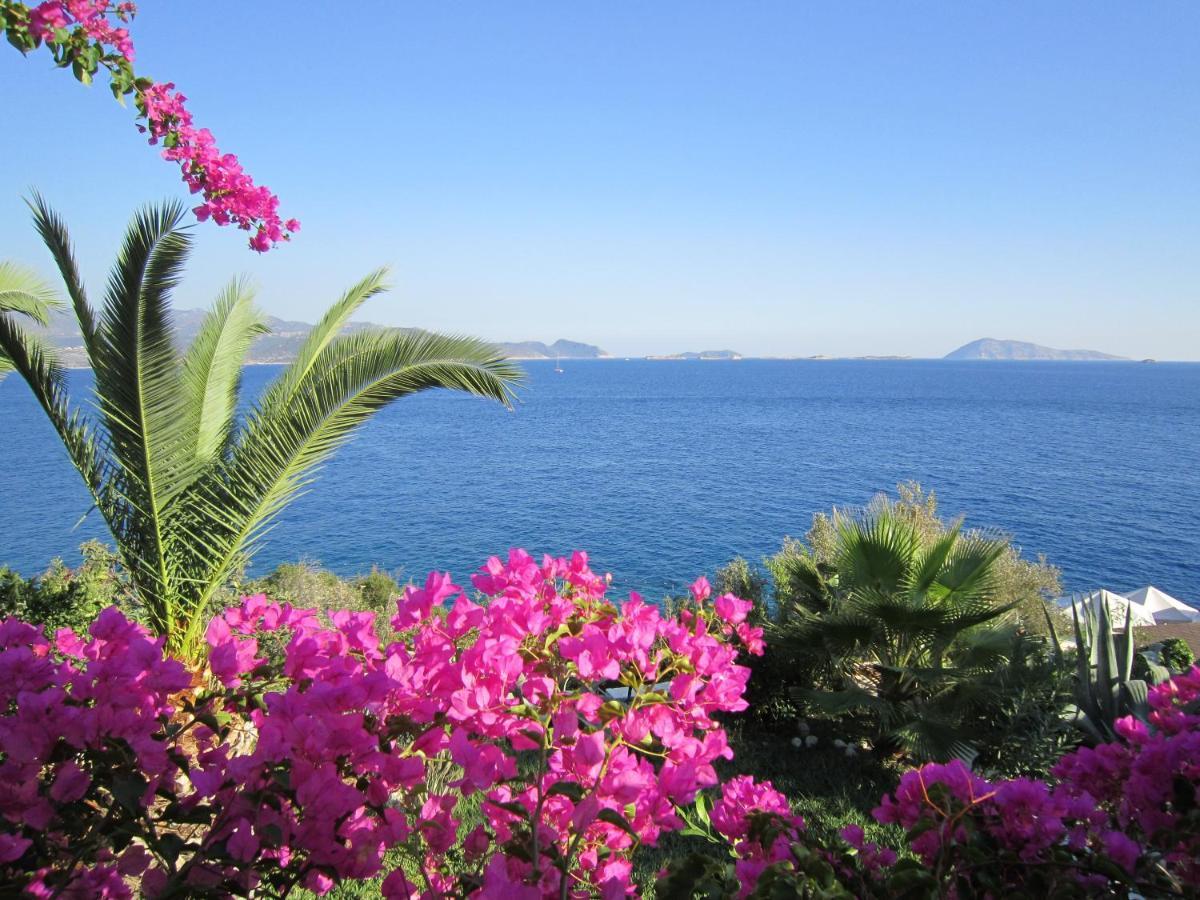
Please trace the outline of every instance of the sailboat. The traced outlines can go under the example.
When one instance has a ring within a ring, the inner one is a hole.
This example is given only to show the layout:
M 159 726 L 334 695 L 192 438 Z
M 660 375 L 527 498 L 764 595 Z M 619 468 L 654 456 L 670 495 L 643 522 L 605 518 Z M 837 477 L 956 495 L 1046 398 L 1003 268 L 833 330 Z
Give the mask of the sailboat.
M 564 370 L 562 369 L 561 364 L 561 355 L 556 356 L 556 366 L 554 371 L 559 374 L 562 374 Z

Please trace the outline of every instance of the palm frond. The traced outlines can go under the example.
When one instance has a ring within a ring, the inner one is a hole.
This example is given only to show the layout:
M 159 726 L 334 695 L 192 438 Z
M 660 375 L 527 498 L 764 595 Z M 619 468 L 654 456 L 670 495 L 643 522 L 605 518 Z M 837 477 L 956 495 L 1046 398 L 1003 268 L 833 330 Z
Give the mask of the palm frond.
M 128 506 L 110 527 L 126 534 L 127 556 L 134 581 L 151 586 L 156 596 L 171 598 L 171 558 L 167 545 L 167 506 L 188 485 L 195 472 L 188 433 L 192 418 L 187 414 L 188 394 L 180 389 L 179 366 L 169 308 L 169 294 L 178 281 L 190 247 L 190 238 L 179 230 L 185 211 L 182 203 L 169 202 L 139 210 L 129 225 L 118 259 L 110 275 L 93 358 L 98 405 L 108 431 L 114 463 L 118 470 L 118 491 Z M 165 618 L 174 615 L 169 607 L 156 612 Z
M 329 344 L 316 367 L 310 370 L 306 383 L 287 405 L 266 401 L 278 395 L 269 389 L 250 412 L 218 480 L 206 482 L 193 500 L 205 521 L 214 527 L 196 552 L 205 553 L 211 573 L 207 585 L 219 584 L 238 555 L 250 552 L 280 511 L 313 479 L 315 469 L 351 437 L 356 427 L 385 405 L 397 399 L 432 388 L 454 389 L 509 404 L 521 376 L 520 370 L 491 345 L 475 339 L 432 334 L 381 331 L 339 337 Z
M 186 412 L 195 418 L 188 428 L 188 435 L 193 441 L 192 456 L 198 464 L 217 462 L 229 447 L 232 438 L 238 391 L 246 354 L 255 338 L 269 332 L 254 305 L 254 292 L 243 279 L 235 279 L 224 288 L 184 356 L 183 376 L 190 399 Z
M 932 591 L 942 577 L 947 562 L 958 543 L 960 527 L 956 525 L 944 534 L 938 537 L 928 549 L 918 549 L 914 560 L 915 564 L 909 577 L 907 586 L 910 592 L 917 595 L 925 595 Z
M 86 419 L 79 411 L 71 409 L 67 398 L 64 371 L 54 350 L 36 336 L 24 330 L 10 316 L 0 315 L 0 355 L 8 359 L 12 368 L 24 379 L 58 434 L 73 464 L 80 473 L 97 503 L 104 499 L 104 466 L 97 444 Z
M 23 315 L 43 326 L 49 325 L 49 311 L 63 308 L 57 294 L 34 271 L 10 262 L 0 262 L 0 313 L 14 313 Z
M 943 761 L 958 759 L 970 766 L 979 754 L 958 726 L 952 722 L 944 721 L 927 714 L 909 720 L 893 729 L 892 733 L 897 742 L 915 756 L 921 759 Z
M 919 537 L 911 525 L 901 520 L 887 509 L 882 509 L 865 520 L 851 519 L 842 521 L 839 528 L 839 556 L 837 564 L 839 580 L 881 592 L 894 593 L 904 590 L 909 580 L 912 562 L 919 546 Z
M 84 346 L 89 358 L 93 358 L 97 332 L 96 318 L 87 297 L 67 227 L 61 218 L 38 192 L 33 192 L 31 198 L 26 201 L 32 212 L 36 229 L 53 257 L 61 276 L 81 331 Z
M 368 299 L 387 290 L 386 278 L 388 273 L 387 268 L 380 268 L 363 278 L 344 293 L 308 333 L 295 359 L 284 372 L 268 389 L 261 401 L 264 408 L 286 405 L 306 386 L 311 375 L 328 369 L 320 364 L 327 356 L 327 350 L 339 335 L 353 313 Z
M 1005 551 L 1004 543 L 975 536 L 958 539 L 930 591 L 931 596 L 944 604 L 955 604 L 976 599 L 989 598 L 995 585 L 996 563 Z

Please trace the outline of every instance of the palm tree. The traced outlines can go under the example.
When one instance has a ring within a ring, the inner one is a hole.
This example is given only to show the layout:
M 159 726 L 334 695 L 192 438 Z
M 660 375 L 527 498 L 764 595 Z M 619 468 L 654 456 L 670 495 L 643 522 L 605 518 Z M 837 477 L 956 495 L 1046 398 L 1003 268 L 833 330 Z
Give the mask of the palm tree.
M 233 280 L 221 293 L 190 346 L 181 351 L 174 344 L 169 297 L 180 279 L 191 241 L 181 226 L 183 205 L 171 202 L 143 209 L 133 217 L 108 281 L 103 307 L 97 311 L 89 304 L 65 225 L 38 195 L 31 203 L 35 224 L 62 276 L 94 374 L 94 416 L 84 416 L 68 397 L 63 369 L 54 351 L 30 335 L 8 314 L 0 315 L 0 346 L 50 419 L 113 537 L 145 619 L 179 658 L 196 664 L 203 658 L 202 635 L 214 599 L 253 552 L 277 516 L 315 478 L 315 470 L 371 415 L 395 399 L 434 387 L 459 390 L 509 404 L 522 373 L 493 346 L 471 338 L 385 329 L 339 334 L 350 316 L 366 299 L 385 290 L 383 269 L 372 273 L 345 292 L 308 334 L 296 358 L 240 417 L 235 415 L 242 367 L 252 341 L 266 330 L 245 281 Z
M 1015 630 L 1001 620 L 1015 604 L 1002 602 L 995 594 L 996 563 L 1006 549 L 1003 542 L 964 533 L 956 526 L 929 541 L 888 503 L 881 503 L 858 517 L 841 517 L 837 525 L 837 555 L 832 571 L 809 560 L 796 563 L 790 581 L 800 596 L 780 620 L 784 639 L 820 649 L 833 690 L 801 692 L 805 698 L 833 714 L 866 709 L 878 719 L 877 747 L 904 750 L 929 759 L 971 755 L 971 747 L 956 727 L 964 711 L 964 688 L 1011 654 Z

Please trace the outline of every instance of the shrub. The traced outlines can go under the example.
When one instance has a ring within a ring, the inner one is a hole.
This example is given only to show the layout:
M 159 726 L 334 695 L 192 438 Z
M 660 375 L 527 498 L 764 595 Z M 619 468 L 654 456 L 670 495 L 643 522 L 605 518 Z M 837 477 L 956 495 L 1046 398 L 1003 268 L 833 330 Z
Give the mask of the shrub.
M 360 610 L 364 608 L 353 585 L 312 561 L 303 560 L 296 563 L 281 564 L 267 576 L 248 582 L 245 586 L 246 594 L 263 594 L 272 600 L 296 605 L 300 604 L 311 607 L 323 614 L 339 610 Z
M 753 718 L 769 727 L 814 707 L 836 717 L 859 711 L 876 723 L 877 746 L 902 750 L 924 759 L 981 753 L 998 762 L 1002 745 L 1029 750 L 1018 765 L 1038 770 L 1064 748 L 1057 716 L 1062 710 L 1061 694 L 1049 681 L 1035 685 L 1034 680 L 1056 668 L 1036 638 L 1048 630 L 1044 599 L 1058 590 L 1058 572 L 1043 561 L 1026 561 L 1008 539 L 946 523 L 939 517 L 936 496 L 912 482 L 898 485 L 898 499 L 877 496 L 865 509 L 816 514 L 804 541 L 786 538 L 779 552 L 765 561 L 773 591 L 769 600 L 768 647 L 764 657 L 751 663 L 753 673 L 747 692 Z M 1032 662 L 1019 673 L 1006 670 L 1012 653 L 1020 653 Z M 1000 723 L 1031 730 L 1016 734 Z
M 71 569 L 60 559 L 54 559 L 48 569 L 39 576 L 26 579 L 7 567 L 0 567 L 0 617 L 12 617 L 44 627 L 51 634 L 61 628 L 84 632 L 103 609 L 114 604 L 128 602 L 128 585 L 119 572 L 117 557 L 106 546 L 96 541 L 89 541 L 81 547 L 83 562 L 77 569 Z
M 400 594 L 400 587 L 396 578 L 374 565 L 369 573 L 353 579 L 352 584 L 358 592 L 360 605 L 366 609 L 382 611 L 388 608 Z
M 1120 721 L 1118 741 L 1069 753 L 1055 766 L 1053 782 L 1023 778 L 991 782 L 971 773 L 961 761 L 928 765 L 907 773 L 874 812 L 876 820 L 905 827 L 913 859 L 899 860 L 894 852 L 865 841 L 861 827 L 847 826 L 836 843 L 815 839 L 772 786 L 738 778 L 725 784 L 715 805 L 702 798 L 690 819 L 692 829 L 723 845 L 733 859 L 710 853 L 679 863 L 659 881 L 659 897 L 851 897 L 1130 896 L 1197 896 L 1200 891 L 1200 811 L 1195 804 L 1200 772 L 1194 762 L 1200 746 L 1200 667 L 1150 690 L 1151 724 L 1128 717 Z
M 1192 665 L 1195 659 L 1190 647 L 1182 638 L 1169 638 L 1162 642 L 1159 655 L 1162 663 L 1172 671 L 1177 673 L 1187 671 Z
M 315 612 L 253 596 L 213 621 L 207 632 L 214 683 L 196 691 L 181 663 L 163 656 L 163 643 L 110 607 L 96 620 L 86 641 L 64 631 L 52 643 L 35 627 L 9 619 L 0 624 L 0 893 L 26 889 L 38 896 L 128 897 L 124 878 L 138 878 L 149 897 L 285 894 L 299 885 L 323 894 L 338 882 L 379 876 L 390 850 L 408 860 L 382 881 L 385 898 L 431 895 L 554 896 L 594 891 L 618 897 L 630 889 L 632 851 L 683 825 L 676 811 L 718 780 L 712 764 L 731 755 L 716 714 L 742 709 L 747 671 L 734 663 L 738 645 L 760 651 L 760 633 L 744 621 L 751 604 L 727 594 L 713 599 L 703 578 L 693 587 L 693 607 L 670 619 L 634 596 L 617 608 L 582 554 L 538 564 L 518 550 L 505 563 L 494 557 L 472 580 L 485 602 L 475 603 L 443 573 L 405 591 L 390 622 L 396 639 L 385 645 L 377 638 L 374 612 L 333 612 L 326 627 Z M 483 820 L 467 833 L 455 811 L 461 796 L 478 796 Z M 440 789 L 426 765 L 448 755 L 461 775 Z M 278 659 L 260 656 L 260 639 L 286 642 Z M 248 730 L 256 737 L 249 746 L 235 738 Z

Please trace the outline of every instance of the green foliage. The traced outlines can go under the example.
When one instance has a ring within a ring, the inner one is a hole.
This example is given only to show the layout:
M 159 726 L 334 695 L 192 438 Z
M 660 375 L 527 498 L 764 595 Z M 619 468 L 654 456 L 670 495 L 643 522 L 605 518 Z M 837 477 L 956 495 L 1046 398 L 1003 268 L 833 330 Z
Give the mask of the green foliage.
M 1188 671 L 1195 661 L 1195 657 L 1186 641 L 1180 638 L 1168 638 L 1162 642 L 1159 653 L 1162 664 L 1173 672 L 1178 673 Z
M 817 513 L 803 542 L 786 537 L 779 552 L 764 561 L 770 588 L 760 605 L 767 613 L 766 655 L 748 663 L 753 671 L 748 690 L 752 720 L 772 728 L 813 708 L 836 718 L 855 713 L 874 723 L 879 750 L 898 750 L 926 759 L 957 755 L 969 759 L 981 751 L 990 766 L 997 757 L 987 746 L 1022 746 L 1027 752 L 1011 759 L 1020 770 L 1037 771 L 1061 744 L 1062 677 L 1041 638 L 1048 630 L 1046 599 L 1058 592 L 1058 571 L 1041 560 L 1027 561 L 1009 539 L 941 520 L 935 495 L 914 483 L 902 483 L 896 500 L 880 495 L 863 509 Z M 1028 744 L 1012 729 L 1027 729 Z M 736 562 L 730 566 L 749 582 Z
M 1014 604 L 1015 617 L 1026 632 L 1046 634 L 1045 600 L 1061 594 L 1060 572 L 1040 555 L 1036 561 L 1024 558 L 1008 538 L 972 530 L 963 530 L 964 537 L 994 541 L 1004 546 L 992 568 L 993 593 L 1003 602 Z M 836 569 L 841 523 L 858 515 L 854 510 L 835 509 L 831 514 L 815 514 L 804 542 L 786 539 L 780 553 L 766 562 L 777 587 L 777 597 L 782 602 L 811 602 L 811 582 L 802 577 L 806 566 L 829 576 Z M 897 500 L 878 495 L 866 510 L 887 506 L 893 515 L 911 528 L 921 546 L 928 546 L 955 528 L 962 530 L 961 522 L 946 523 L 939 515 L 936 492 L 924 490 L 916 481 L 897 484 Z
M 1147 698 L 1149 684 L 1157 684 L 1170 678 L 1168 670 L 1143 658 L 1150 681 L 1134 677 L 1136 631 L 1132 626 L 1132 606 L 1127 608 L 1124 627 L 1118 634 L 1107 600 L 1084 605 L 1072 602 L 1072 621 L 1075 639 L 1074 653 L 1076 669 L 1074 722 L 1090 740 L 1098 744 L 1116 740 L 1115 721 L 1129 715 L 1145 720 L 1149 713 Z
M 1074 677 L 1070 664 L 1047 652 L 1047 642 L 1044 638 L 1015 636 L 1013 648 L 1007 659 L 993 670 L 961 686 L 961 697 L 966 713 L 963 726 L 979 753 L 973 766 L 991 777 L 1046 777 L 1056 761 L 1078 743 L 1078 734 L 1066 715 L 1072 704 Z
M 61 559 L 55 559 L 43 574 L 26 580 L 7 567 L 0 567 L 0 618 L 14 616 L 28 622 L 43 625 L 48 635 L 61 628 L 68 628 L 82 634 L 103 608 L 125 601 L 128 586 L 119 573 L 117 557 L 100 542 L 91 541 L 82 546 L 83 563 L 76 569 L 68 568 Z
M 363 608 L 381 613 L 390 611 L 401 591 L 397 578 L 374 565 L 370 572 L 355 579 L 351 582 L 357 590 Z
M 282 564 L 265 577 L 244 583 L 241 593 L 263 593 L 273 600 L 290 603 L 303 608 L 314 608 L 323 613 L 344 609 L 356 611 L 373 611 L 390 615 L 390 610 L 402 589 L 391 575 L 374 566 L 369 574 L 346 580 L 310 561 L 302 561 L 298 563 Z
M 856 518 L 842 513 L 833 520 L 837 530 L 832 565 L 812 561 L 792 568 L 794 582 L 801 585 L 800 597 L 782 610 L 780 624 L 773 627 L 767 643 L 779 635 L 814 648 L 818 658 L 818 675 L 824 687 L 801 692 L 802 697 L 827 713 L 839 716 L 858 711 L 876 722 L 875 744 L 924 758 L 971 757 L 974 752 L 962 730 L 964 684 L 995 668 L 1011 651 L 1014 628 L 1003 618 L 1015 605 L 1001 601 L 995 593 L 995 564 L 1005 545 L 975 534 L 963 535 L 959 527 L 928 537 L 905 510 L 878 500 Z
M 790 799 L 794 812 L 805 818 L 806 834 L 821 844 L 840 844 L 839 832 L 847 823 L 861 826 L 868 840 L 897 851 L 903 857 L 908 855 L 903 832 L 898 826 L 878 824 L 870 814 L 882 796 L 896 787 L 900 769 L 892 762 L 867 753 L 848 754 L 833 744 L 834 739 L 847 736 L 837 731 L 833 723 L 814 723 L 814 736 L 820 737 L 816 747 L 797 748 L 782 727 L 769 730 L 747 729 L 736 723 L 728 732 L 734 759 L 718 764 L 718 773 L 722 780 L 741 774 L 749 774 L 759 781 L 768 780 Z M 704 878 L 722 878 L 728 852 L 712 842 L 704 813 L 711 805 L 702 799 L 700 807 L 681 811 L 687 826 L 684 833 L 666 834 L 655 847 L 642 846 L 634 857 L 635 877 L 646 897 L 664 897 L 664 884 L 656 884 L 657 873 L 669 864 L 673 871 L 687 870 L 704 859 L 714 868 L 705 870 Z M 688 882 L 685 876 L 681 881 L 701 892 L 692 896 L 705 896 L 699 882 Z M 676 890 L 667 884 L 665 891 Z
M 171 202 L 136 213 L 108 281 L 103 307 L 94 311 L 87 297 L 65 225 L 37 195 L 31 203 L 35 224 L 62 275 L 95 377 L 95 421 L 87 420 L 67 392 L 58 354 L 29 334 L 11 314 L 0 312 L 0 349 L 30 388 L 58 434 L 115 541 L 142 616 L 150 627 L 166 637 L 170 653 L 194 663 L 203 656 L 203 633 L 208 616 L 282 510 L 314 480 L 317 469 L 374 413 L 398 398 L 432 388 L 455 389 L 509 404 L 521 372 L 492 346 L 470 338 L 383 329 L 341 334 L 344 325 L 365 300 L 385 290 L 385 271 L 374 272 L 349 289 L 310 332 L 298 356 L 239 419 L 235 416 L 244 353 L 264 328 L 247 285 L 235 280 L 222 292 L 190 348 L 176 348 L 169 301 L 190 250 L 190 239 L 181 226 L 184 206 Z

